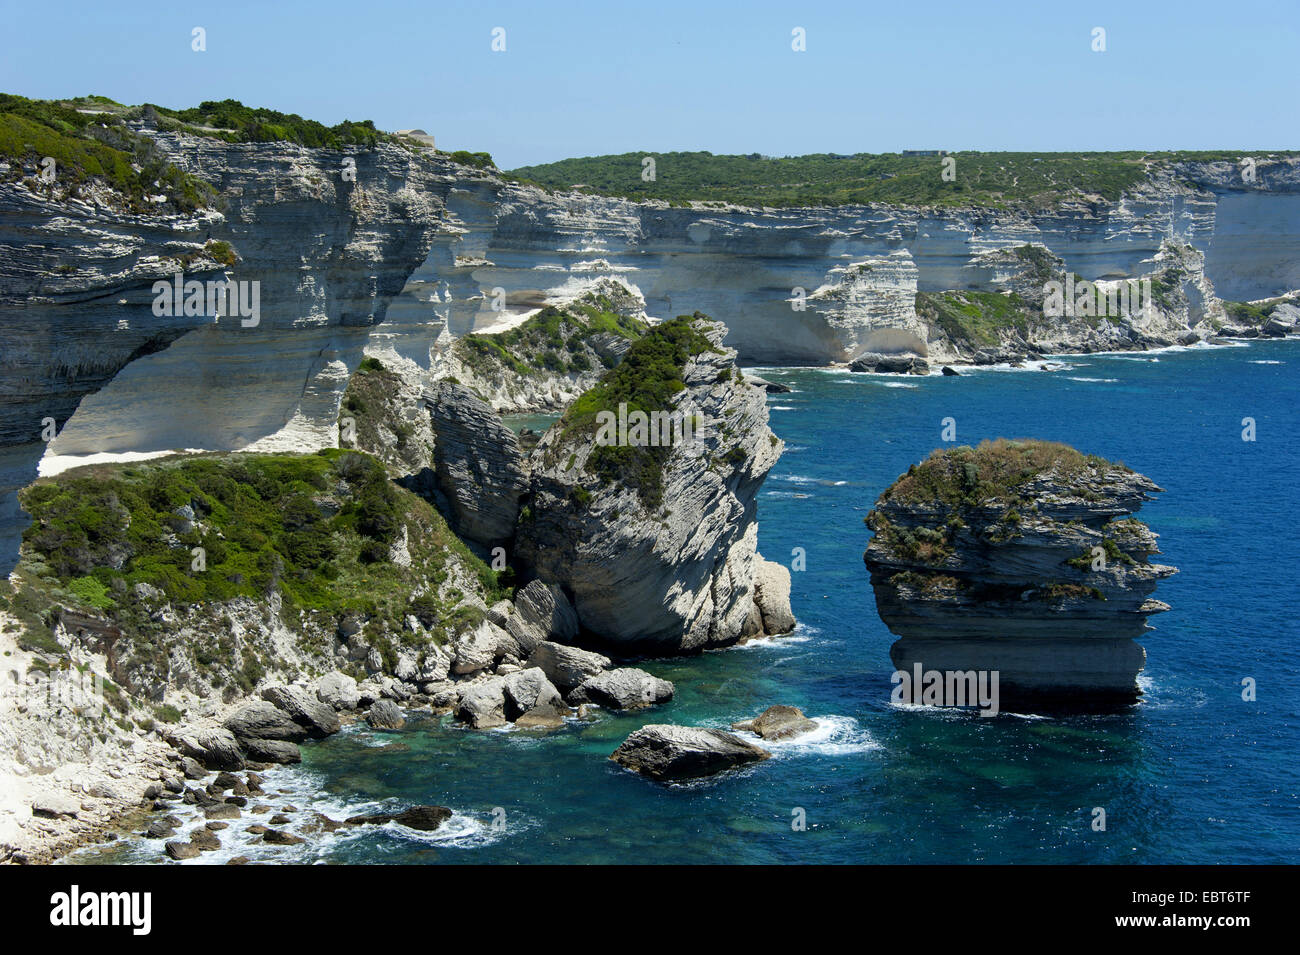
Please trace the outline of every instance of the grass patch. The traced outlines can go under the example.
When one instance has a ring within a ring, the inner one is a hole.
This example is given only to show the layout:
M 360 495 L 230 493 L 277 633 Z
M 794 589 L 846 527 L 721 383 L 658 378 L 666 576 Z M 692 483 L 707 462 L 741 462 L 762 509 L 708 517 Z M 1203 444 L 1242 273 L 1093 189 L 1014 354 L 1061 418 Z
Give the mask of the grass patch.
M 940 327 L 951 341 L 977 348 L 999 345 L 1001 338 L 1000 333 L 1015 329 L 1023 338 L 1029 335 L 1029 307 L 1019 295 L 965 290 L 936 293 L 917 292 L 915 306 L 919 317 Z
M 548 306 L 516 327 L 498 334 L 469 334 L 458 340 L 456 347 L 458 357 L 480 377 L 493 377 L 505 374 L 536 376 L 551 374 L 579 374 L 591 370 L 597 361 L 604 368 L 613 368 L 619 361 L 618 353 L 599 340 L 611 336 L 631 341 L 644 335 L 648 327 L 645 322 L 619 314 L 606 296 L 591 293 L 564 307 Z
M 912 505 L 945 505 L 949 507 L 981 507 L 996 504 L 1005 508 L 1024 508 L 1033 503 L 1028 491 L 1030 483 L 1050 473 L 1062 484 L 1068 487 L 1094 472 L 1121 466 L 1094 455 L 1086 455 L 1064 444 L 1037 440 L 1012 440 L 1000 438 L 993 441 L 985 441 L 975 448 L 967 446 L 936 450 L 924 461 L 909 468 L 908 472 L 883 493 L 881 501 Z
M 337 614 L 356 609 L 399 626 L 422 574 L 445 580 L 447 554 L 456 553 L 494 597 L 508 590 L 508 583 L 470 552 L 428 503 L 391 483 L 381 463 L 366 454 L 330 449 L 311 455 L 236 455 L 175 458 L 130 466 L 98 466 L 33 484 L 19 495 L 34 523 L 24 532 L 24 575 L 35 578 L 34 567 L 47 567 L 53 583 L 98 610 L 111 613 L 131 586 L 143 582 L 163 591 L 168 600 L 181 606 L 280 593 L 288 607 Z M 20 619 L 39 624 L 51 597 L 20 589 Z M 406 525 L 413 565 L 406 569 L 388 561 L 389 550 Z M 204 548 L 205 569 L 195 570 L 192 549 Z M 195 514 L 192 522 L 176 512 L 187 506 Z

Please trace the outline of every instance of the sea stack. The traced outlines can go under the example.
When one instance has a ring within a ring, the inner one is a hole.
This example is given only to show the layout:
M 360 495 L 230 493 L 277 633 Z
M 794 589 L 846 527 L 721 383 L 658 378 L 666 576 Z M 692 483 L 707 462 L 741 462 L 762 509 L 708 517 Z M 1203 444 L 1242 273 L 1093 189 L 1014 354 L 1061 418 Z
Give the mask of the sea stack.
M 1161 487 L 1125 466 L 1053 442 L 998 440 L 978 446 L 937 450 L 898 479 L 881 496 L 865 521 L 875 534 L 864 555 L 882 621 L 900 638 L 891 648 L 891 658 L 899 673 L 996 671 L 1002 708 L 1019 701 L 1091 707 L 1135 702 L 1140 694 L 1135 678 L 1145 663 L 1145 651 L 1135 640 L 1148 630 L 1147 616 L 1170 608 L 1151 596 L 1158 581 L 1177 569 L 1149 562 L 1158 537 L 1132 516 Z
M 796 624 L 789 604 L 789 571 L 762 558 L 757 549 L 757 495 L 784 445 L 768 426 L 766 394 L 734 366 L 735 352 L 722 344 L 727 326 L 697 312 L 660 323 L 629 347 L 621 362 L 578 398 L 530 454 L 532 484 L 517 525 L 515 553 L 530 575 L 559 586 L 573 604 L 584 640 L 616 654 L 680 654 L 727 646 L 752 637 L 789 632 Z

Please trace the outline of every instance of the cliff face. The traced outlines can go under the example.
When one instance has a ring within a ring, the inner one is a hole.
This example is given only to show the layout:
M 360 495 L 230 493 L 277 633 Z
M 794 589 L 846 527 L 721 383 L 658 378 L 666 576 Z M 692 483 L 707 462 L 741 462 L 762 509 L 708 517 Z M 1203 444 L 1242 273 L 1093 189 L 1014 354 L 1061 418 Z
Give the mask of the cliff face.
M 184 216 L 136 216 L 76 200 L 55 202 L 15 181 L 0 187 L 0 348 L 0 534 L 10 563 L 22 521 L 12 491 L 34 478 L 46 417 L 60 426 L 50 456 L 161 452 L 179 448 L 301 450 L 336 445 L 340 397 L 364 354 L 377 356 L 418 388 L 455 336 L 502 323 L 497 301 L 514 320 L 551 303 L 569 303 L 609 278 L 623 281 L 650 317 L 671 317 L 683 303 L 729 318 L 728 342 L 742 361 L 817 364 L 850 360 L 863 351 L 912 352 L 937 361 L 979 360 L 978 352 L 1017 354 L 1021 343 L 1062 348 L 1133 347 L 1214 333 L 1214 296 L 1258 299 L 1300 287 L 1300 160 L 1261 161 L 1257 182 L 1246 184 L 1231 163 L 1190 164 L 1152 177 L 1116 203 L 1078 201 L 1040 213 L 863 206 L 807 209 L 687 208 L 544 190 L 514 183 L 426 151 L 384 143 L 373 149 L 314 150 L 289 144 L 240 144 L 140 127 L 167 161 L 218 188 L 219 207 Z M 1033 323 L 1026 334 L 997 323 L 978 341 L 962 341 L 917 305 L 916 295 L 1003 288 L 1004 268 L 988 254 L 1029 244 L 1051 250 L 1064 269 L 1094 280 L 1154 274 L 1171 247 L 1190 248 L 1186 310 L 1177 302 L 1149 329 L 1129 323 Z M 190 279 L 260 283 L 260 321 L 246 328 L 237 317 L 154 316 L 152 284 L 180 270 Z M 485 382 L 493 405 L 522 409 L 562 403 L 582 389 L 564 374 L 535 386 Z M 344 161 L 355 163 L 355 180 L 344 179 Z
M 533 574 L 561 586 L 570 597 L 588 638 L 619 647 L 654 652 L 684 652 L 731 644 L 744 637 L 789 629 L 788 576 L 770 575 L 757 551 L 756 495 L 764 479 L 779 456 L 783 445 L 768 427 L 764 390 L 743 380 L 733 363 L 735 352 L 722 346 L 726 327 L 697 314 L 656 328 L 629 351 L 624 363 L 608 375 L 547 432 L 532 454 L 532 494 L 520 518 L 516 544 L 519 559 Z M 646 385 L 659 375 L 668 399 L 661 408 L 692 427 L 693 438 L 658 447 L 603 444 L 590 419 L 604 411 L 618 416 L 620 404 L 646 408 Z M 670 339 L 682 349 L 658 365 Z
M 521 448 L 515 435 L 490 408 L 460 385 L 444 381 L 438 383 L 429 397 L 429 410 L 435 436 L 436 486 L 440 501 L 459 535 L 485 547 L 508 546 L 513 538 L 521 500 L 529 487 L 529 478 Z
M 936 452 L 888 488 L 866 520 L 875 534 L 864 556 L 882 621 L 900 638 L 890 650 L 897 669 L 999 671 L 1003 695 L 1078 699 L 1094 702 L 1127 701 L 1137 697 L 1136 678 L 1146 654 L 1134 640 L 1147 631 L 1146 618 L 1169 607 L 1151 596 L 1158 581 L 1176 571 L 1148 560 L 1157 551 L 1155 534 L 1130 516 L 1159 488 L 1143 475 L 1059 444 L 1002 441 Z

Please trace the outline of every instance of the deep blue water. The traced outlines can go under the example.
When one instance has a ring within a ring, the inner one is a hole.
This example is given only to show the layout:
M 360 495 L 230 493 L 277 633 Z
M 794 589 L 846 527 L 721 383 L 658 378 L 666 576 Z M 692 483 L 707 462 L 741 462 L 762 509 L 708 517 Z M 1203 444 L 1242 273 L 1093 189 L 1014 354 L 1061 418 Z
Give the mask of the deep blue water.
M 1269 343 L 1136 356 L 1072 357 L 1063 371 L 980 371 L 958 378 L 901 378 L 806 370 L 763 371 L 796 391 L 768 398 L 773 427 L 788 447 L 761 494 L 759 540 L 765 557 L 789 563 L 793 547 L 806 549 L 807 570 L 793 575 L 793 605 L 802 625 L 796 637 L 759 646 L 643 665 L 677 684 L 677 699 L 663 708 L 545 733 L 470 731 L 429 719 L 393 735 L 354 729 L 304 750 L 304 766 L 270 774 L 287 801 L 339 815 L 373 804 L 444 803 L 458 812 L 443 832 L 425 836 L 394 828 L 320 838 L 288 851 L 234 844 L 205 862 L 237 854 L 342 862 L 1295 863 L 1300 842 L 1300 663 L 1294 602 L 1300 554 L 1293 500 L 1300 483 L 1296 421 L 1300 344 Z M 890 635 L 878 618 L 860 556 L 869 536 L 861 521 L 882 488 L 940 444 L 941 420 L 955 417 L 960 444 L 999 436 L 1053 439 L 1120 461 L 1148 475 L 1167 491 L 1139 515 L 1162 537 L 1163 560 L 1180 568 L 1155 594 L 1174 608 L 1152 620 L 1142 703 L 1119 715 L 1060 718 L 1005 714 L 994 719 L 890 706 Z M 724 726 L 778 702 L 797 705 L 826 726 L 817 739 L 775 746 L 775 758 L 737 774 L 689 786 L 662 788 L 620 770 L 606 757 L 630 731 L 649 721 Z M 116 849 L 117 859 L 157 859 L 161 843 Z M 1242 678 L 1257 680 L 1258 701 L 1242 701 Z M 1257 441 L 1243 442 L 1241 420 L 1256 420 Z M 1106 831 L 1092 830 L 1094 806 L 1106 809 Z M 806 812 L 807 831 L 791 829 L 796 809 Z

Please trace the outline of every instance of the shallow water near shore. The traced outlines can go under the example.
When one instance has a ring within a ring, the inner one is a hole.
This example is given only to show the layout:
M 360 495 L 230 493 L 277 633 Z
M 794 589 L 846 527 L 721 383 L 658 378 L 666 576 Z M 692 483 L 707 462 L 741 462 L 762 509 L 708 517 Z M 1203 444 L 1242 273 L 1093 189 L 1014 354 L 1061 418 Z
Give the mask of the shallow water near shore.
M 239 854 L 259 860 L 348 863 L 778 863 L 1294 863 L 1300 844 L 1300 649 L 1292 602 L 1300 539 L 1289 516 L 1299 481 L 1300 341 L 1269 341 L 1238 347 L 1168 351 L 1157 355 L 1064 356 L 1060 371 L 977 371 L 954 378 L 853 375 L 840 371 L 761 369 L 759 373 L 794 390 L 770 396 L 772 426 L 788 447 L 760 494 L 759 541 L 765 557 L 790 564 L 793 548 L 804 548 L 808 569 L 792 574 L 796 634 L 695 658 L 648 661 L 644 668 L 677 684 L 677 698 L 665 707 L 547 731 L 467 731 L 448 720 L 416 716 L 402 732 L 376 733 L 360 725 L 303 749 L 304 764 L 266 773 L 269 804 L 298 806 L 291 832 L 316 809 L 334 817 L 415 803 L 446 804 L 456 815 L 435 834 L 388 826 L 310 835 L 301 847 L 254 846 L 240 830 L 265 818 L 246 814 L 222 833 L 224 848 L 195 862 L 220 862 Z M 890 635 L 878 618 L 861 556 L 870 534 L 861 521 L 882 489 L 938 445 L 945 417 L 953 417 L 962 445 L 999 436 L 1051 439 L 1125 463 L 1167 490 L 1138 514 L 1161 536 L 1162 559 L 1181 570 L 1155 592 L 1174 609 L 1152 618 L 1142 703 L 1114 715 L 1069 717 L 1006 713 L 995 718 L 890 705 Z M 661 787 L 622 771 L 606 758 L 630 731 L 653 721 L 724 727 L 775 703 L 797 704 L 822 726 L 812 735 L 772 746 L 772 760 L 692 785 Z M 159 862 L 163 840 L 127 839 L 69 862 Z M 1258 702 L 1243 702 L 1241 680 L 1257 680 Z M 1256 421 L 1257 441 L 1242 441 L 1242 418 Z M 1106 831 L 1093 831 L 1094 806 L 1105 809 Z M 802 809 L 807 831 L 791 827 Z

